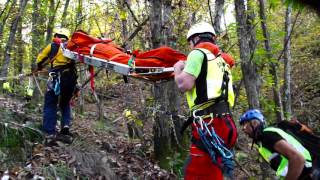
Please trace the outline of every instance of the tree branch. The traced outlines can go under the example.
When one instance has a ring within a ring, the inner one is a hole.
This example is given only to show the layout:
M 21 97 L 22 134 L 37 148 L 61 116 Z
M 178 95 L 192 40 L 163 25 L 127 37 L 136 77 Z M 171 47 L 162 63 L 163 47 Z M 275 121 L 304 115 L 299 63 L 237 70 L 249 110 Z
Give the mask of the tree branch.
M 207 1 L 207 2 L 209 10 L 210 18 L 211 24 L 213 25 L 214 24 L 213 20 L 211 7 L 210 4 L 210 0 Z
M 285 42 L 284 47 L 279 56 L 277 60 L 280 61 L 281 58 L 285 51 L 287 47 L 287 45 L 292 36 L 294 28 L 296 24 L 298 18 L 301 13 L 301 10 L 299 10 L 295 17 L 295 19 L 291 29 L 291 31 L 288 37 Z
M 132 34 L 131 32 L 131 34 L 124 42 L 121 46 L 122 47 L 123 47 L 127 44 L 126 43 L 132 40 L 142 28 L 142 26 L 143 26 L 148 22 L 149 18 L 148 16 L 144 21 L 140 24 L 139 25 L 135 30 Z
M 137 23 L 139 27 L 140 25 L 140 24 L 137 18 L 133 12 L 130 6 L 126 0 L 124 0 L 124 4 L 125 3 L 133 18 Z

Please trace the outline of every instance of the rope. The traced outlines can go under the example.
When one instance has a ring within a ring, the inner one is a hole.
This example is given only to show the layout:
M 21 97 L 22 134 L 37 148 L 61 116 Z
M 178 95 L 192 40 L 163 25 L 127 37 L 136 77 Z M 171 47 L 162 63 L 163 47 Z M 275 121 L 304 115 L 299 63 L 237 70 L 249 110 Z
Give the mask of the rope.
M 233 172 L 234 167 L 233 154 L 229 149 L 225 147 L 224 142 L 215 132 L 214 128 L 212 126 L 210 131 L 207 123 L 203 121 L 203 120 L 200 116 L 196 116 L 194 115 L 195 118 L 194 123 L 201 140 L 208 153 L 210 156 L 213 163 L 218 165 L 222 170 L 224 175 L 231 177 Z M 221 164 L 217 162 L 216 158 L 218 154 L 222 158 L 222 162 Z M 200 126 L 200 129 L 196 124 L 197 122 Z

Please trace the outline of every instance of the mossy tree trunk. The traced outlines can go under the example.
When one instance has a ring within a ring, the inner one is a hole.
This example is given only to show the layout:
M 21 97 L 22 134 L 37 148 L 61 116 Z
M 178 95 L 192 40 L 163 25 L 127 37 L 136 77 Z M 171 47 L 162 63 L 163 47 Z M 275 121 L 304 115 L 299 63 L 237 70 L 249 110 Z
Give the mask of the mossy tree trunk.
M 155 157 L 159 162 L 160 167 L 165 168 L 170 168 L 170 161 L 179 147 L 181 147 L 179 142 L 182 138 L 178 132 L 182 125 L 181 120 L 177 115 L 179 111 L 180 99 L 175 83 L 172 79 L 171 81 L 167 82 L 159 83 L 154 83 L 153 89 L 154 103 L 155 110 L 153 131 L 154 139 L 154 149 Z M 160 1 L 156 0 L 151 0 L 151 10 L 150 19 L 151 25 L 152 43 L 152 48 L 157 48 L 161 46 L 161 45 L 174 46 L 174 42 L 175 38 L 173 34 L 173 29 L 174 25 L 170 23 L 170 19 L 172 12 L 172 0 L 164 0 Z

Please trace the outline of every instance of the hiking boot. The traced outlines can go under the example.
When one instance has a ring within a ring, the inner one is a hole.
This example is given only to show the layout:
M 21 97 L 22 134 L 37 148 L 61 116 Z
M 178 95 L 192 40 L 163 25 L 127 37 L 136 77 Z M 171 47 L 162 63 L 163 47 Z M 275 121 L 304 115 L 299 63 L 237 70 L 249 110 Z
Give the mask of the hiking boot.
M 60 134 L 57 135 L 56 140 L 62 142 L 66 144 L 70 144 L 74 141 L 73 140 L 72 136 L 68 135 L 65 135 L 60 133 Z
M 63 127 L 58 135 L 57 134 L 56 140 L 59 141 L 60 141 L 67 144 L 71 144 L 73 140 L 73 135 L 74 134 L 70 133 L 69 129 L 69 125 L 68 127 L 67 125 Z
M 71 132 L 70 134 L 69 125 L 68 127 L 67 125 L 63 127 L 60 132 L 61 135 L 67 135 L 72 137 L 73 136 Z
M 56 140 L 56 135 L 54 134 L 49 134 L 45 136 L 45 145 L 48 146 L 53 146 L 57 145 Z

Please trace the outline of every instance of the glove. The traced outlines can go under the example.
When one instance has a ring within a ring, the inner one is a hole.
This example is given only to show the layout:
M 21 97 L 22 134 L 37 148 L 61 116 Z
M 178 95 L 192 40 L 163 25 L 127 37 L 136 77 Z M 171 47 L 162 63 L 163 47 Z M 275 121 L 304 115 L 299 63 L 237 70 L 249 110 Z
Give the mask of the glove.
M 43 63 L 37 63 L 37 71 L 41 71 L 43 67 L 42 64 Z

